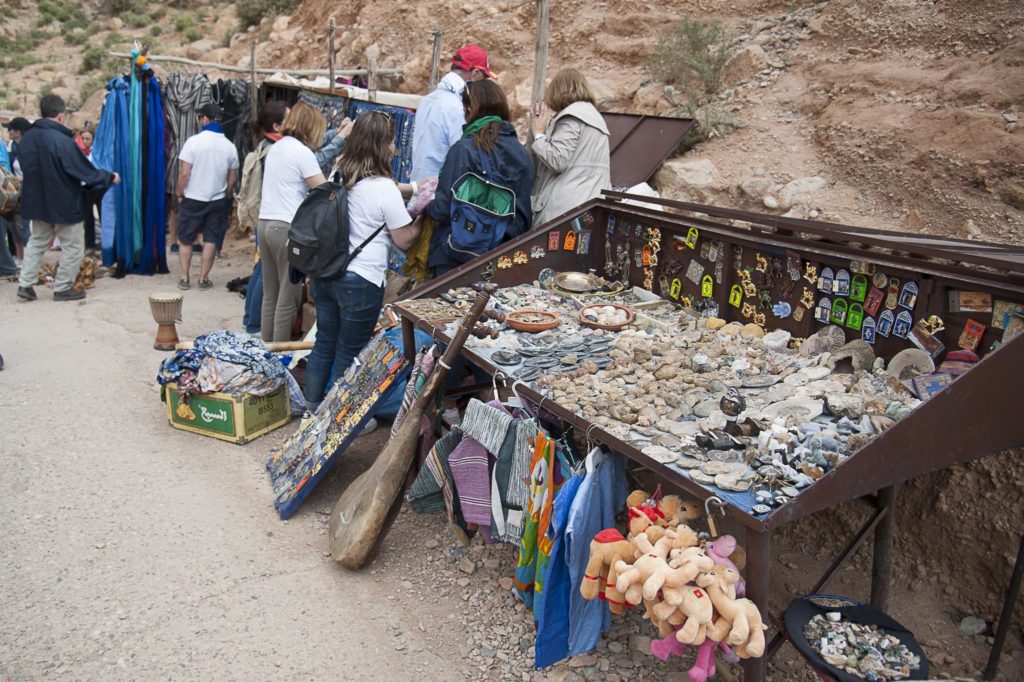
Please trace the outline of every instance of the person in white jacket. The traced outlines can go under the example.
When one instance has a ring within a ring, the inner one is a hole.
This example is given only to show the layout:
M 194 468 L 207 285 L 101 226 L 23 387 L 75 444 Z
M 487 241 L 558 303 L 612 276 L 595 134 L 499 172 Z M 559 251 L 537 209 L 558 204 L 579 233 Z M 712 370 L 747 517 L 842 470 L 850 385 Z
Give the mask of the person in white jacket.
M 530 117 L 535 137 L 530 149 L 535 162 L 536 176 L 531 199 L 534 227 L 544 224 L 599 195 L 602 190 L 611 188 L 609 132 L 603 118 L 596 108 L 594 97 L 583 74 L 574 68 L 566 68 L 557 73 L 545 90 L 545 101 L 550 113 L 543 117 L 535 108 Z

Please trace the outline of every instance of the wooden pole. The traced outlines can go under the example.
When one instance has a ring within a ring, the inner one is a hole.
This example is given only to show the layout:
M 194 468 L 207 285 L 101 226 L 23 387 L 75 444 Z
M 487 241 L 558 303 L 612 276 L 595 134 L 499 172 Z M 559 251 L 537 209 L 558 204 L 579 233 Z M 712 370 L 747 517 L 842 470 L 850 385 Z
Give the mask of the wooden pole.
M 535 59 L 535 69 L 530 106 L 535 113 L 537 104 L 543 97 L 546 74 L 549 40 L 549 0 L 537 0 L 537 10 L 538 20 Z M 529 142 L 533 141 L 533 132 L 531 127 L 529 134 Z
M 256 80 L 256 50 L 258 38 L 254 35 L 250 53 L 250 87 L 251 109 L 251 119 L 254 123 L 257 119 L 258 110 L 258 96 Z
M 378 70 L 376 57 L 370 56 L 368 59 L 367 79 L 368 100 L 371 102 L 376 102 Z
M 329 21 L 328 38 L 328 65 L 330 85 L 329 86 L 329 91 L 332 97 L 335 93 L 335 40 L 336 26 L 334 17 L 332 16 Z
M 439 81 L 439 77 L 441 54 L 443 34 L 443 30 L 439 28 L 433 30 L 432 34 L 433 40 L 433 46 L 430 81 L 429 86 L 429 91 L 432 92 L 436 87 Z
M 151 62 L 177 63 L 197 67 L 235 73 L 250 73 L 251 69 L 247 67 L 192 60 L 181 57 L 158 55 L 150 55 L 146 58 Z M 264 75 L 270 75 L 281 73 L 296 76 L 329 76 L 329 71 L 325 69 L 309 69 L 267 68 L 256 68 L 254 72 Z M 335 68 L 335 76 L 365 76 L 369 73 L 367 69 L 357 68 L 339 69 Z M 377 76 L 401 76 L 403 71 L 399 68 L 377 69 Z M 126 58 L 131 56 L 127 53 L 109 52 L 109 56 Z

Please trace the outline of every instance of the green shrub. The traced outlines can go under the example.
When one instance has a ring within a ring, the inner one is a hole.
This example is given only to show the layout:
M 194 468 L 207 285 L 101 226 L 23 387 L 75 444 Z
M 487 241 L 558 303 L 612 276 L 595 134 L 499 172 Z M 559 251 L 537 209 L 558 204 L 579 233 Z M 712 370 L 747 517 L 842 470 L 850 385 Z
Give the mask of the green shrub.
M 668 84 L 678 84 L 688 91 L 697 91 L 706 96 L 717 93 L 722 88 L 724 67 L 733 53 L 726 43 L 724 29 L 719 21 L 707 22 L 684 17 L 661 38 L 650 59 L 649 70 L 655 78 Z
M 190 28 L 184 32 L 183 37 L 186 42 L 191 43 L 197 41 L 201 39 L 202 35 L 201 31 L 197 28 Z
M 144 12 L 148 9 L 146 0 L 103 0 L 103 8 L 108 15 L 113 16 L 119 16 L 136 12 Z
M 100 69 L 106 56 L 106 49 L 99 47 L 94 47 L 87 49 L 83 56 L 79 72 L 85 74 Z
M 197 24 L 195 16 L 188 13 L 182 13 L 175 17 L 174 24 L 176 31 L 182 33 L 196 26 Z
M 144 28 L 152 23 L 151 17 L 145 13 L 138 13 L 134 12 L 127 15 L 125 23 L 129 26 L 137 29 Z
M 151 16 L 154 21 L 158 21 L 162 19 L 166 16 L 167 11 L 165 7 L 159 7 L 151 13 Z
M 257 24 L 265 17 L 272 17 L 290 11 L 297 5 L 297 0 L 239 0 L 235 3 L 236 13 L 242 26 L 246 27 Z
M 149 35 L 154 38 L 155 38 L 161 35 L 162 31 L 162 26 L 158 25 L 154 25 L 150 28 Z

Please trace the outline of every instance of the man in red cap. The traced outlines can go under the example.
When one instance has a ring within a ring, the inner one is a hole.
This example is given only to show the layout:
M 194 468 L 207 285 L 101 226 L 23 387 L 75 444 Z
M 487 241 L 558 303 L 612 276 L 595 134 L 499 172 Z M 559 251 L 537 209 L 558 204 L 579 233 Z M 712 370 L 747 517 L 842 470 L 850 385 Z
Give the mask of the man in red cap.
M 470 44 L 458 49 L 453 58 L 450 72 L 444 76 L 434 91 L 425 97 L 416 112 L 414 132 L 411 177 L 412 181 L 419 182 L 430 177 L 437 177 L 448 151 L 461 137 L 465 122 L 462 95 L 466 82 L 496 77 L 490 70 L 488 54 L 481 46 Z

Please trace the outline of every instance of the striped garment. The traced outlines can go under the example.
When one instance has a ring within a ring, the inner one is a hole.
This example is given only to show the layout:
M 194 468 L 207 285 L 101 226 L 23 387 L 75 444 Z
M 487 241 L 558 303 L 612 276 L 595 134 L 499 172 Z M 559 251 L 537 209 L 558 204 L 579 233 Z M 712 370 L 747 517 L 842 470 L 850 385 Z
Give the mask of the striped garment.
M 456 524 L 459 513 L 459 502 L 454 489 L 452 474 L 448 464 L 449 457 L 463 437 L 461 430 L 455 427 L 436 442 L 429 452 L 420 471 L 409 492 L 410 506 L 418 513 L 430 513 L 446 510 L 450 521 Z
M 491 525 L 490 486 L 490 456 L 486 448 L 478 441 L 468 435 L 464 436 L 449 458 L 449 463 L 465 521 L 477 525 L 484 530 Z

